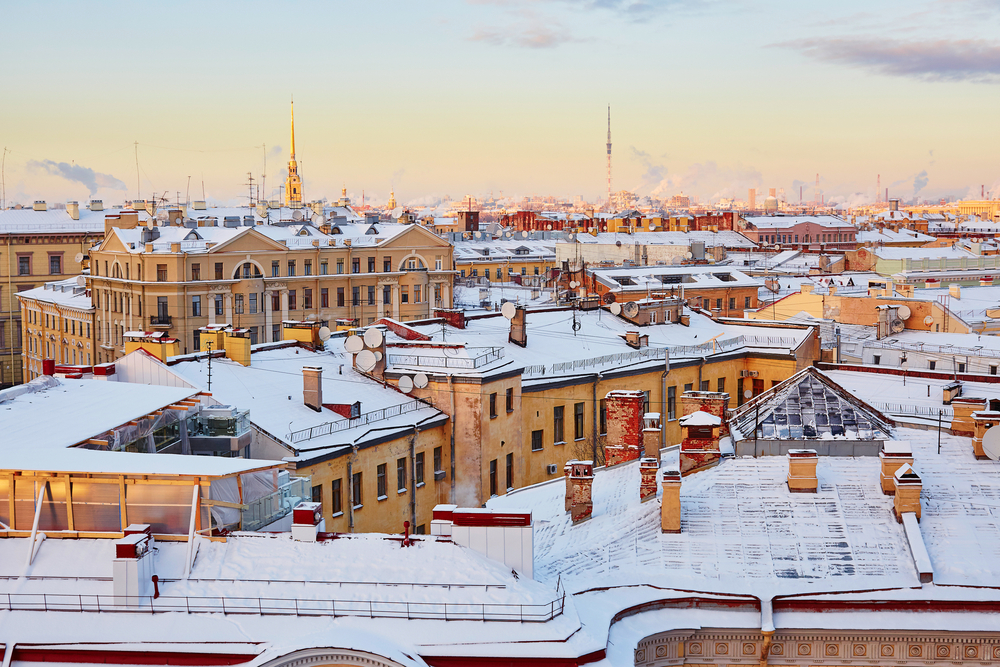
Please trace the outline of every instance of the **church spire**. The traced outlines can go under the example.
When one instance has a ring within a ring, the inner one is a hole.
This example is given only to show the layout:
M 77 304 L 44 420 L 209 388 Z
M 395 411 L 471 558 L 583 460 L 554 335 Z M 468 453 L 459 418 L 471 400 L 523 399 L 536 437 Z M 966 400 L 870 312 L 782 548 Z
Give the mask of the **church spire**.
M 301 208 L 303 201 L 302 184 L 297 165 L 295 153 L 294 118 L 294 102 L 292 99 L 291 116 L 291 149 L 290 158 L 288 164 L 288 173 L 285 184 L 285 205 L 294 208 Z
M 290 159 L 295 161 L 295 143 L 294 120 L 294 101 L 292 98 L 291 107 L 291 154 Z

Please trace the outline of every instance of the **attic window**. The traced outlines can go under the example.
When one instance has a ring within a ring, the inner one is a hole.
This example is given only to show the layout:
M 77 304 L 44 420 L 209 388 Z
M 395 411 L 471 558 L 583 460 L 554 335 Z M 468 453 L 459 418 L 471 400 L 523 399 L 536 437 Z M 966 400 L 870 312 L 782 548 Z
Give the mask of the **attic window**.
M 612 279 L 616 281 L 619 285 L 626 286 L 634 285 L 636 284 L 631 277 L 627 276 L 613 276 Z
M 335 226 L 331 228 L 330 234 L 333 235 L 339 235 L 343 234 L 342 230 L 339 227 Z
M 484 248 L 480 250 L 481 254 L 485 256 L 489 256 L 490 255 L 490 251 L 489 248 Z
M 374 225 L 368 229 L 365 233 L 367 235 L 375 235 L 379 233 L 376 227 Z
M 736 278 L 730 273 L 714 273 L 713 275 L 719 280 L 727 282 L 736 281 Z
M 184 238 L 185 241 L 201 240 L 202 238 L 197 232 L 193 230 L 187 234 Z
M 298 236 L 308 236 L 310 235 L 308 230 L 304 227 L 299 231 Z
M 661 275 L 656 277 L 664 284 L 678 284 L 683 282 L 683 276 L 679 274 L 672 275 Z
M 527 248 L 523 247 L 519 247 L 514 250 L 514 254 L 517 255 L 526 255 L 530 254 L 530 250 Z

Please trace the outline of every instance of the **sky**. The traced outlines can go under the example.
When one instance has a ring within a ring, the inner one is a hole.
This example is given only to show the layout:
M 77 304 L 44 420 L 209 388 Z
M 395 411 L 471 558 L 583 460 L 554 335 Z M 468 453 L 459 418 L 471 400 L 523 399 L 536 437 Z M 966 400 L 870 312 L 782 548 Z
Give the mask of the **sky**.
M 599 200 L 607 193 L 606 154 L 607 106 L 612 114 L 613 189 L 668 196 L 682 192 L 707 200 L 747 196 L 747 189 L 783 188 L 789 201 L 812 200 L 817 173 L 825 200 L 853 203 L 874 200 L 877 176 L 893 198 L 978 197 L 982 185 L 999 197 L 1000 0 L 759 1 L 745 0 L 390 0 L 294 2 L 50 2 L 4 3 L 5 37 L 0 42 L 0 142 L 6 203 L 101 198 L 108 204 L 169 194 L 227 204 L 247 203 L 249 173 L 275 199 L 286 174 L 289 146 L 289 101 L 295 99 L 297 152 L 306 200 L 338 197 L 343 187 L 353 199 L 384 203 L 392 189 L 401 203 L 434 203 L 443 197 L 551 195 Z

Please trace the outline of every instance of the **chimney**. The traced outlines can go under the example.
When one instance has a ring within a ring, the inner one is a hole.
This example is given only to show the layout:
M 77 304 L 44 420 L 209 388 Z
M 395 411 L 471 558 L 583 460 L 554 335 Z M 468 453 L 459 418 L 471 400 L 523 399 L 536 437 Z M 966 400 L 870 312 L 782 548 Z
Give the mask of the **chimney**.
M 659 460 L 659 452 L 661 435 L 660 418 L 660 413 L 651 413 L 644 414 L 643 419 L 644 426 L 642 433 L 643 456 Z
M 195 210 L 207 210 L 207 206 L 206 202 L 201 200 L 197 200 L 192 203 L 192 208 Z
M 895 495 L 894 473 L 904 465 L 912 465 L 914 461 L 909 441 L 885 441 L 879 455 L 881 467 L 880 477 L 882 490 L 885 495 Z
M 112 564 L 113 580 L 113 593 L 115 597 L 115 605 L 124 608 L 128 607 L 135 608 L 139 606 L 140 598 L 152 595 L 152 576 L 154 572 L 153 538 L 150 524 L 131 524 L 125 529 L 123 538 L 115 541 L 115 557 Z
M 316 542 L 318 532 L 322 532 L 325 524 L 322 515 L 322 505 L 318 502 L 301 502 L 293 508 L 291 530 L 292 540 L 307 542 Z
M 434 309 L 434 317 L 444 319 L 449 325 L 457 329 L 466 329 L 466 321 L 464 311 L 459 309 Z
M 322 411 L 322 368 L 314 366 L 306 366 L 302 368 L 303 378 L 303 396 L 305 405 L 317 412 Z
M 69 216 L 74 220 L 79 220 L 79 203 L 76 201 L 71 201 L 66 203 L 66 209 Z
M 984 460 L 989 458 L 986 454 L 983 447 L 983 441 L 986 434 L 989 430 L 1000 425 L 1000 412 L 988 411 L 972 413 L 972 419 L 974 423 L 973 452 L 977 460 Z M 49 360 L 43 360 L 43 370 L 45 362 Z
M 644 394 L 642 391 L 623 390 L 615 390 L 608 393 L 605 398 L 607 417 L 607 433 L 605 443 L 605 466 L 611 466 L 639 458 L 642 443 Z
M 627 331 L 625 335 L 625 341 L 628 346 L 635 349 L 639 349 L 648 346 L 648 335 L 642 335 L 637 331 Z
M 893 507 L 893 511 L 897 521 L 902 522 L 902 515 L 909 512 L 914 513 L 919 521 L 921 513 L 920 498 L 922 490 L 922 482 L 920 478 L 909 464 L 904 464 L 894 473 L 893 477 L 895 492 Z
M 958 284 L 950 284 L 949 287 L 949 297 L 960 300 L 961 298 L 961 286 Z
M 33 204 L 33 211 L 47 211 L 47 203 L 42 200 L 36 200 Z
M 722 458 L 719 446 L 719 432 L 722 422 L 721 418 L 704 411 L 696 411 L 680 418 L 678 422 L 684 435 L 680 448 L 680 462 L 681 472 L 686 475 L 714 465 Z
M 950 427 L 954 435 L 960 435 L 972 437 L 975 435 L 975 423 L 973 417 L 974 413 L 987 410 L 988 404 L 987 399 L 982 398 L 964 397 L 957 397 L 952 399 L 953 416 Z
M 570 478 L 573 487 L 571 511 L 572 524 L 576 525 L 591 518 L 593 508 L 592 497 L 592 486 L 594 478 L 593 461 L 573 461 L 570 473 Z
M 661 480 L 662 491 L 661 508 L 661 533 L 681 533 L 681 511 L 680 494 L 682 482 L 680 470 L 668 469 L 662 473 Z
M 720 437 L 728 436 L 729 432 L 726 415 L 730 398 L 729 394 L 725 392 L 712 392 L 691 391 L 682 393 L 681 400 L 681 415 L 688 415 L 700 410 L 719 417 L 722 422 L 720 429 Z
M 816 471 L 818 456 L 815 449 L 790 449 L 787 454 L 788 460 L 787 486 L 790 492 L 797 493 L 816 493 L 818 486 Z
M 90 211 L 94 212 L 97 211 L 103 211 L 104 209 L 102 200 L 91 200 L 88 207 Z
M 510 327 L 509 342 L 517 345 L 523 348 L 526 347 L 526 308 L 523 306 L 517 306 L 513 317 L 510 322 Z
M 645 502 L 656 497 L 657 487 L 657 477 L 659 462 L 657 458 L 644 457 L 640 461 L 640 501 Z
M 579 462 L 575 459 L 566 462 L 564 466 L 565 488 L 565 504 L 564 512 L 570 512 L 573 502 L 573 483 L 571 477 L 574 463 L 575 464 Z

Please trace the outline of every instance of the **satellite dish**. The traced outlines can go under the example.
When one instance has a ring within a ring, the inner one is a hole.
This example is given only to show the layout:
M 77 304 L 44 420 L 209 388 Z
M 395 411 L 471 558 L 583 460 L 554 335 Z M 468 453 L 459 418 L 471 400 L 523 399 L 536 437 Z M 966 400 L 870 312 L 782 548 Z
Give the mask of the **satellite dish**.
M 421 389 L 427 387 L 429 382 L 427 374 L 421 372 L 416 374 L 413 379 L 413 383 L 415 387 Z
M 524 238 L 528 238 L 529 234 L 528 231 L 522 231 L 522 237 Z
M 267 206 L 263 203 L 259 203 L 256 207 L 256 212 L 259 217 L 266 218 L 267 216 Z
M 315 213 L 311 218 L 311 222 L 315 225 L 321 225 L 325 220 L 324 214 L 319 213 Z
M 674 256 L 671 261 L 673 265 L 680 265 L 683 261 L 683 259 L 679 256 Z
M 509 301 L 504 303 L 501 307 L 501 313 L 506 319 L 511 320 L 515 316 L 516 312 L 516 305 L 512 302 Z
M 409 393 L 413 390 L 414 386 L 413 380 L 409 376 L 405 375 L 401 376 L 398 382 L 398 387 L 401 391 L 405 393 Z
M 83 262 L 83 261 L 86 257 L 83 252 L 78 252 L 75 256 L 75 262 L 79 264 Z
M 573 289 L 577 288 L 579 285 L 580 284 L 576 281 L 571 281 L 570 284 L 570 288 Z
M 622 244 L 620 240 L 615 242 L 617 248 L 618 247 L 620 248 Z
M 360 353 L 365 348 L 364 342 L 360 336 L 352 335 L 345 340 L 344 346 L 346 351 L 353 354 Z
M 76 277 L 76 281 L 77 285 L 81 287 L 85 287 L 86 285 L 86 280 L 85 276 L 81 275 Z
M 912 314 L 910 309 L 907 305 L 903 305 L 898 308 L 897 312 L 899 317 L 903 320 L 907 320 Z
M 602 301 L 607 304 L 615 303 L 616 299 L 616 295 L 612 292 L 608 292 L 602 297 Z
M 381 362 L 383 358 L 383 355 L 381 351 L 376 351 L 374 352 L 376 359 L 376 361 Z
M 302 221 L 304 217 L 303 213 L 299 210 L 295 210 L 292 214 L 292 219 L 296 221 Z
M 929 326 L 934 323 L 932 322 L 934 321 L 932 316 L 929 315 L 925 317 L 923 321 L 924 325 Z
M 574 239 L 574 235 L 575 234 L 571 233 L 569 234 L 568 235 L 568 240 L 572 240 Z
M 146 221 L 146 228 L 151 230 L 155 228 L 156 226 L 155 221 L 152 219 Z
M 639 308 L 638 304 L 632 301 L 629 301 L 622 305 L 622 310 L 627 317 L 632 318 L 636 317 L 639 313 Z
M 374 369 L 378 361 L 374 353 L 370 350 L 365 349 L 358 353 L 355 359 L 356 364 L 358 368 L 365 372 L 369 372 Z
M 331 331 L 328 327 L 324 326 L 318 330 L 318 336 L 321 341 L 326 341 L 331 337 Z
M 656 226 L 655 223 L 651 222 L 648 227 L 650 231 L 654 231 Z
M 614 315 L 620 315 L 622 311 L 622 305 L 616 302 L 613 302 L 610 307 L 610 312 Z
M 685 254 L 685 258 L 690 259 L 694 258 L 693 257 L 693 253 L 689 251 L 688 250 Z
M 398 206 L 392 210 L 391 215 L 392 218 L 398 220 L 402 215 L 404 211 L 401 206 Z
M 899 319 L 891 321 L 891 333 L 900 333 L 905 329 L 905 325 L 903 321 Z
M 753 397 L 753 393 L 752 390 L 748 389 L 744 391 L 744 397 L 748 399 Z
M 363 339 L 365 345 L 371 348 L 379 347 L 382 343 L 384 339 L 383 335 L 380 329 L 372 327 L 365 331 Z
M 983 451 L 990 459 L 995 461 L 1000 460 L 1000 428 L 994 427 L 987 429 L 983 437 L 982 444 Z

